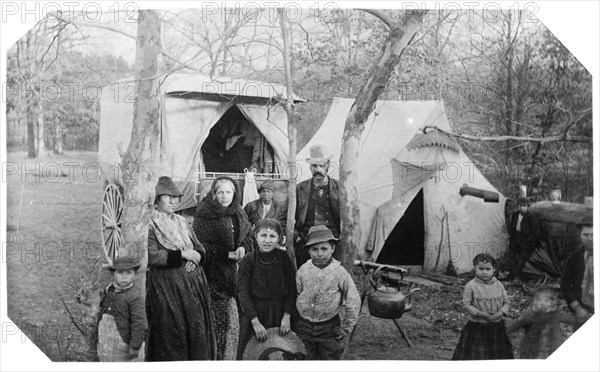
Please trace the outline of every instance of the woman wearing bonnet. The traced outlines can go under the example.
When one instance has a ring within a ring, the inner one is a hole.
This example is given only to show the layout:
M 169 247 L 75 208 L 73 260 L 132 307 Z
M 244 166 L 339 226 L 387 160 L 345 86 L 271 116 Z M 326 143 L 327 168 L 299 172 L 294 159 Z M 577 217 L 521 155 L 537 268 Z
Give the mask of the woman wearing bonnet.
M 204 247 L 200 244 L 186 219 L 174 213 L 182 194 L 170 177 L 162 176 L 155 187 L 156 196 L 150 222 L 148 240 L 148 263 L 149 269 L 146 300 L 149 322 L 148 349 L 146 355 L 146 361 L 207 360 L 216 360 L 216 342 L 210 296 L 206 277 L 202 266 L 206 259 Z

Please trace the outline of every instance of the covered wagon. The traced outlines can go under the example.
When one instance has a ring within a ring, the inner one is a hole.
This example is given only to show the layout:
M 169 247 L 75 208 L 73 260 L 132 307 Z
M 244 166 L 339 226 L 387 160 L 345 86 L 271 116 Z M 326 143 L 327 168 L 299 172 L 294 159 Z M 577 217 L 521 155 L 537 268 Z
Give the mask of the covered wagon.
M 586 219 L 593 218 L 593 208 L 584 204 L 546 201 L 540 201 L 531 205 L 530 210 L 539 220 L 541 227 L 541 241 L 523 267 L 523 274 L 530 278 L 541 278 L 548 277 L 556 279 L 560 277 L 567 257 L 581 245 L 580 233 L 577 224 Z
M 217 78 L 196 74 L 172 74 L 157 78 L 159 90 L 160 158 L 156 165 L 158 176 L 170 176 L 184 193 L 178 211 L 192 211 L 198 201 L 208 192 L 211 182 L 220 175 L 230 176 L 239 182 L 240 190 L 243 190 L 246 172 L 253 172 L 257 185 L 267 179 L 273 179 L 278 186 L 274 197 L 276 201 L 287 202 L 287 166 L 288 152 L 287 117 L 283 108 L 276 104 L 275 97 L 286 98 L 285 87 L 275 84 L 241 79 Z M 116 81 L 102 88 L 98 161 L 104 177 L 104 190 L 101 227 L 104 251 L 109 262 L 115 258 L 122 243 L 121 222 L 123 203 L 122 196 L 124 181 L 120 170 L 122 165 L 135 173 L 135 164 L 121 164 L 122 156 L 128 147 L 132 131 L 136 85 L 133 78 Z M 294 96 L 296 102 L 302 101 Z

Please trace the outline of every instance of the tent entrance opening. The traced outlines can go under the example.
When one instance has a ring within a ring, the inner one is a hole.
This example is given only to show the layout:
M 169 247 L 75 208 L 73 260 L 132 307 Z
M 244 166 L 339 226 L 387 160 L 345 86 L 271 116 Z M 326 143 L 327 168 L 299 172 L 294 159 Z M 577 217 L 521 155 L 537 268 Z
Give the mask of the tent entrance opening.
M 386 240 L 377 259 L 377 263 L 399 265 L 423 265 L 424 261 L 424 238 L 425 234 L 424 227 L 424 217 L 423 188 L 417 194 Z
M 272 173 L 274 169 L 274 150 L 259 130 L 241 111 L 237 106 L 233 105 L 219 120 L 210 131 L 208 136 L 201 148 L 202 156 L 206 172 L 233 173 L 244 173 L 244 169 L 256 169 L 258 173 Z

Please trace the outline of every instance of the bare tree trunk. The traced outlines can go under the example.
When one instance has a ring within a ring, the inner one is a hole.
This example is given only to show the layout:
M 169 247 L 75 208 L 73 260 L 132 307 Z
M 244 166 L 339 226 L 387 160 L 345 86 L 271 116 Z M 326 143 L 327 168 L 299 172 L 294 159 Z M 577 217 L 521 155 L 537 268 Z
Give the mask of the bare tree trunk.
M 513 89 L 512 82 L 513 78 L 512 71 L 513 67 L 514 49 L 512 45 L 512 14 L 509 10 L 508 15 L 506 41 L 507 49 L 505 53 L 507 61 L 506 68 L 506 100 L 505 127 L 507 135 L 514 135 L 513 122 L 513 96 L 512 98 Z M 505 144 L 504 154 L 505 158 L 506 169 L 512 169 L 511 152 L 510 150 L 513 145 L 511 141 L 507 141 Z M 506 184 L 506 188 L 507 190 L 512 180 L 510 179 L 510 175 L 507 171 Z
M 35 158 L 37 154 L 36 151 L 35 126 L 36 119 L 35 114 L 34 107 L 35 97 L 31 97 L 27 102 L 26 112 L 27 134 L 28 154 L 28 158 Z
M 54 154 L 63 154 L 63 147 L 62 132 L 62 128 L 60 124 L 60 118 L 59 116 L 58 120 L 55 125 L 54 132 L 54 143 L 53 150 Z
M 342 150 L 340 158 L 340 195 L 341 237 L 339 245 L 341 263 L 346 269 L 350 270 L 358 251 L 358 246 L 361 240 L 360 211 L 358 203 L 357 182 L 357 172 L 356 165 L 358 161 L 360 139 L 366 121 L 373 110 L 375 103 L 382 92 L 400 59 L 402 53 L 421 26 L 423 18 L 427 11 L 406 11 L 399 24 L 393 24 L 382 54 L 379 60 L 372 70 L 367 80 L 361 89 L 346 119 L 342 142 Z M 368 12 L 376 16 L 389 25 L 393 23 L 386 15 L 376 11 L 369 10 Z
M 146 247 L 150 212 L 153 207 L 154 189 L 159 176 L 154 172 L 160 150 L 159 103 L 157 95 L 157 85 L 154 78 L 158 70 L 158 56 L 160 52 L 160 38 L 161 26 L 159 14 L 156 10 L 140 10 L 138 16 L 138 22 L 136 54 L 136 82 L 138 86 L 137 100 L 134 104 L 134 120 L 131 139 L 121 165 L 124 183 L 123 237 L 127 248 L 124 254 L 137 255 L 141 260 L 140 272 L 144 273 L 147 266 L 147 252 Z M 145 275 L 139 275 L 135 283 L 145 290 Z
M 134 112 L 133 125 L 129 146 L 122 159 L 121 169 L 123 174 L 124 192 L 124 205 L 122 230 L 125 246 L 120 248 L 120 256 L 130 256 L 134 255 L 139 258 L 141 265 L 134 284 L 145 294 L 147 261 L 147 246 L 149 217 L 153 207 L 154 191 L 158 176 L 155 172 L 160 149 L 159 103 L 157 93 L 156 75 L 158 70 L 158 56 L 160 52 L 160 40 L 161 24 L 159 12 L 153 10 L 140 10 L 138 14 L 138 23 L 136 49 L 136 69 L 135 78 L 137 86 L 137 99 L 134 104 Z M 111 340 L 99 339 L 98 342 L 111 342 Z
M 288 136 L 289 144 L 288 165 L 289 173 L 288 196 L 287 228 L 286 231 L 286 251 L 294 267 L 296 267 L 294 244 L 294 232 L 296 204 L 296 186 L 298 174 L 296 164 L 297 140 L 297 132 L 298 116 L 293 99 L 294 95 L 290 62 L 290 40 L 287 23 L 283 16 L 283 8 L 278 9 L 284 49 L 284 64 L 286 83 L 286 90 L 287 100 L 283 103 L 288 119 Z
M 37 155 L 36 151 L 35 128 L 35 121 L 36 121 L 34 108 L 37 97 L 35 93 L 33 95 L 27 98 L 26 107 L 27 138 L 28 158 L 35 158 Z M 27 67 L 23 69 L 25 84 L 29 85 L 29 81 L 31 77 L 29 64 Z M 29 51 L 32 43 L 31 38 L 31 32 L 27 32 L 25 40 L 25 51 Z M 24 61 L 29 62 L 27 53 L 24 53 Z M 34 91 L 31 86 L 28 86 L 33 93 Z M 21 45 L 18 40 L 17 46 Z M 18 61 L 21 57 L 20 55 L 17 58 Z
M 44 137 L 44 115 L 43 100 L 41 96 L 38 97 L 36 129 L 37 129 L 35 138 L 37 158 L 46 156 Z

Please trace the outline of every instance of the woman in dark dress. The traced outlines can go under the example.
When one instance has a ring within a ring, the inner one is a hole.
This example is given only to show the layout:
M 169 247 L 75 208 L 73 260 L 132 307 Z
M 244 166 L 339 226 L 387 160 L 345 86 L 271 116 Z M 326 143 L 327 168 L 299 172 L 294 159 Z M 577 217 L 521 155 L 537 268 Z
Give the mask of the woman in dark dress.
M 173 213 L 182 194 L 170 178 L 164 176 L 159 179 L 156 189 L 155 209 L 152 211 L 148 239 L 148 264 L 149 268 L 146 303 L 149 321 L 149 335 L 146 361 L 212 360 L 216 360 L 216 340 L 208 284 L 201 264 L 205 261 L 205 252 L 185 218 Z
M 238 294 L 242 310 L 239 348 L 237 358 L 241 361 L 247 343 L 255 334 L 258 341 L 265 341 L 267 337 L 266 329 L 279 326 L 279 332 L 282 336 L 290 332 L 290 317 L 295 307 L 296 288 L 293 266 L 285 250 L 281 249 L 283 234 L 282 228 L 279 222 L 273 219 L 265 219 L 257 222 L 254 230 L 254 234 L 259 249 L 248 253 L 240 262 L 238 276 Z
M 250 225 L 239 201 L 240 195 L 234 180 L 228 177 L 218 177 L 211 186 L 211 190 L 198 206 L 194 220 L 193 229 L 200 243 L 205 247 L 207 262 L 205 266 L 211 295 L 217 340 L 217 360 L 235 360 L 238 346 L 239 334 L 239 321 L 238 306 L 236 301 L 237 291 L 237 262 L 253 247 L 250 232 Z

